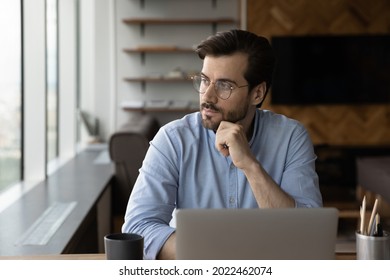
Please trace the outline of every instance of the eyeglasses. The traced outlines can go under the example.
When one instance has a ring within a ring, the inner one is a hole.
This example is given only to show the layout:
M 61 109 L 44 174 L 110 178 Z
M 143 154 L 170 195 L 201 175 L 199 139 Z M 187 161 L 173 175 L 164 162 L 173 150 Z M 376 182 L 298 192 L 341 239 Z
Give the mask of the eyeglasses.
M 248 86 L 248 84 L 246 85 L 239 86 L 230 81 L 218 80 L 216 82 L 211 82 L 209 79 L 204 76 L 200 74 L 196 74 L 198 75 L 191 76 L 195 90 L 201 94 L 204 94 L 209 87 L 212 83 L 214 84 L 214 89 L 218 98 L 225 100 L 228 99 L 234 89 Z

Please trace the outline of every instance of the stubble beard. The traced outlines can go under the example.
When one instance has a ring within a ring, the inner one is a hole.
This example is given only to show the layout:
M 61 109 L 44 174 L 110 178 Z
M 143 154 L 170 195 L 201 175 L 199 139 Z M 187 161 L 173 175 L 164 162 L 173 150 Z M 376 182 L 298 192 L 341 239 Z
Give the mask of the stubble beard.
M 217 131 L 220 124 L 222 120 L 230 122 L 235 123 L 242 120 L 246 117 L 248 111 L 248 107 L 249 107 L 248 101 L 247 100 L 244 104 L 235 110 L 226 112 L 220 108 L 216 107 L 214 104 L 208 103 L 202 103 L 200 107 L 200 109 L 201 113 L 203 108 L 208 108 L 218 112 L 222 115 L 222 119 L 218 121 L 213 121 L 213 118 L 208 116 L 203 117 L 203 114 L 202 117 L 202 124 L 206 129 L 210 129 L 214 131 L 214 132 Z

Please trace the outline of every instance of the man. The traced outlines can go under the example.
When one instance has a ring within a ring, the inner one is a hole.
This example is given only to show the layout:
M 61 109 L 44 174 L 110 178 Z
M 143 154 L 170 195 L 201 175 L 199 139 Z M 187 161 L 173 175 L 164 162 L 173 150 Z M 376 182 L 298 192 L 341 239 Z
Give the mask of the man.
M 222 32 L 208 38 L 197 47 L 196 51 L 203 62 L 201 73 L 192 77 L 195 89 L 199 92 L 200 102 L 200 112 L 187 115 L 162 127 L 151 142 L 130 198 L 122 231 L 127 232 L 137 232 L 145 237 L 145 259 L 175 259 L 175 228 L 169 225 L 175 208 L 254 208 L 287 207 L 322 207 L 322 202 L 315 166 L 316 157 L 309 137 L 303 126 L 296 121 L 271 112 L 259 109 L 271 85 L 275 60 L 271 46 L 266 39 L 246 31 L 232 30 L 228 32 Z

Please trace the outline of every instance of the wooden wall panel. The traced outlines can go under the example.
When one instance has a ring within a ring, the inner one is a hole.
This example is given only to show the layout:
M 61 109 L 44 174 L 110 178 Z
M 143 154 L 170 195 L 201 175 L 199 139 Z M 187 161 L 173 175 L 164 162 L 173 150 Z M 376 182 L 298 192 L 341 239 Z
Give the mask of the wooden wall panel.
M 326 0 L 247 0 L 247 29 L 257 34 L 270 38 L 275 35 L 343 34 L 390 34 L 390 0 Z M 390 104 L 384 105 L 352 105 L 290 106 L 271 106 L 269 95 L 263 107 L 286 115 L 301 121 L 308 129 L 314 144 L 347 145 L 390 145 Z

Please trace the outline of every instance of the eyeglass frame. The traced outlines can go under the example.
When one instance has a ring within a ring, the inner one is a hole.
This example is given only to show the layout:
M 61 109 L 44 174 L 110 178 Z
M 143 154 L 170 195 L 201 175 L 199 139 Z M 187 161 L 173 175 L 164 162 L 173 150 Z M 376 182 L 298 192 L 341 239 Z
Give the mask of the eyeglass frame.
M 191 80 L 192 80 L 194 89 L 200 94 L 204 94 L 209 88 L 211 84 L 214 84 L 214 90 L 216 94 L 217 97 L 223 100 L 225 100 L 229 99 L 234 89 L 239 88 L 241 88 L 249 86 L 249 84 L 238 86 L 236 82 L 228 80 L 218 80 L 214 82 L 213 82 L 203 74 L 202 75 L 201 73 L 190 76 Z M 229 84 L 230 88 L 230 92 L 226 98 L 221 97 L 218 91 L 217 83 L 225 83 Z M 207 80 L 209 84 L 206 89 L 202 92 L 200 90 L 200 84 L 202 81 L 201 79 Z M 199 85 L 196 85 L 195 78 L 199 78 L 200 80 Z

